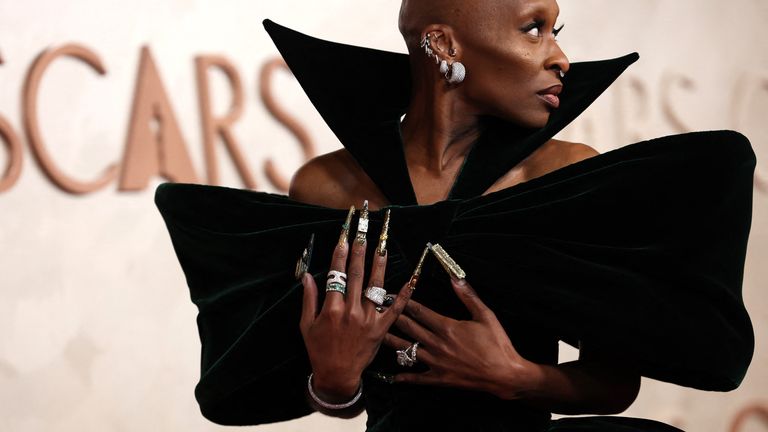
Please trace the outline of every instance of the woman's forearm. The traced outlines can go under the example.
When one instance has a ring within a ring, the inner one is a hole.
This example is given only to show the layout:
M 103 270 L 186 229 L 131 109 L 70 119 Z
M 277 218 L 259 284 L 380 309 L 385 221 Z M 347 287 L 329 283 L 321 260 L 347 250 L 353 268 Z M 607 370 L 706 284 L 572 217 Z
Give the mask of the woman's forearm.
M 555 413 L 570 415 L 585 414 L 615 414 L 625 411 L 634 401 L 640 388 L 640 376 L 633 373 L 619 372 L 603 363 L 587 361 L 574 361 L 554 366 L 531 363 L 527 370 L 531 377 L 525 389 L 506 393 L 500 392 L 502 397 L 513 399 L 523 400 L 537 407 L 544 408 Z

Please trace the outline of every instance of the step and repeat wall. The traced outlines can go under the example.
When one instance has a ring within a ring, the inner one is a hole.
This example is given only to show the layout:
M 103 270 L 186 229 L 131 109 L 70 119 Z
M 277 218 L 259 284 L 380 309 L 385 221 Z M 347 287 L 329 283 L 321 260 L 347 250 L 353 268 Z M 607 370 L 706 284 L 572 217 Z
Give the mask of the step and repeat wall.
M 397 29 L 398 0 L 350 1 L 175 0 L 116 2 L 92 0 L 0 0 L 0 431 L 224 431 L 201 416 L 192 393 L 199 374 L 199 347 L 194 308 L 161 218 L 153 204 L 153 189 L 163 181 L 197 182 L 284 193 L 293 172 L 309 157 L 340 148 L 281 61 L 260 23 L 265 18 L 326 39 L 396 51 L 405 51 Z M 763 30 L 768 24 L 768 0 L 561 0 L 562 46 L 572 61 L 603 59 L 638 51 L 642 59 L 559 137 L 589 143 L 602 152 L 656 136 L 696 130 L 735 129 L 750 137 L 758 157 L 753 223 L 744 282 L 744 297 L 754 322 L 757 343 L 753 364 L 740 389 L 727 394 L 701 392 L 644 379 L 640 397 L 625 415 L 659 419 L 693 432 L 768 432 L 768 237 L 768 171 L 760 162 L 768 152 L 768 47 Z M 341 421 L 316 414 L 293 422 L 252 428 L 259 431 L 360 431 L 366 416 Z M 562 360 L 574 359 L 578 353 L 563 347 Z

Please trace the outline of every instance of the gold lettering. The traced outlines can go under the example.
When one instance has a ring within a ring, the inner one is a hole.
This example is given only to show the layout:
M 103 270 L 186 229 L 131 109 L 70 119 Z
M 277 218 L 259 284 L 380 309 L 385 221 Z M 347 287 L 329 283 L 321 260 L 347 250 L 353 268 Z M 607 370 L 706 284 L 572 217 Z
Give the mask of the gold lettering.
M 149 47 L 142 46 L 140 60 L 123 160 L 123 167 L 119 188 L 122 192 L 146 189 L 151 177 L 158 175 L 171 181 L 195 183 L 197 178 L 172 106 Z
M 617 117 L 616 121 L 617 129 L 618 143 L 631 142 L 636 142 L 648 138 L 647 134 L 650 129 L 650 112 L 651 114 L 649 92 L 646 85 L 636 77 L 628 76 L 619 80 L 616 84 L 616 108 L 614 111 Z
M 296 118 L 292 116 L 278 104 L 271 87 L 273 75 L 277 69 L 284 69 L 289 71 L 287 64 L 280 58 L 276 58 L 265 63 L 262 68 L 260 75 L 260 93 L 262 101 L 267 109 L 277 121 L 284 125 L 298 140 L 303 152 L 305 162 L 317 155 L 315 146 L 308 131 Z M 280 191 L 287 192 L 289 187 L 289 178 L 279 173 L 273 161 L 268 159 L 264 165 L 266 175 L 271 184 Z
M 208 182 L 214 185 L 219 184 L 219 176 L 216 156 L 215 145 L 217 135 L 221 138 L 230 154 L 246 188 L 255 189 L 256 183 L 236 140 L 231 128 L 243 113 L 243 91 L 240 76 L 235 67 L 223 56 L 199 56 L 195 58 L 197 84 L 205 157 L 207 170 Z M 223 72 L 227 78 L 231 89 L 232 99 L 229 112 L 224 116 L 214 118 L 208 76 L 208 69 L 214 67 Z
M 98 179 L 91 182 L 85 182 L 74 179 L 68 176 L 56 166 L 44 143 L 38 120 L 37 109 L 39 88 L 43 76 L 49 65 L 59 57 L 64 56 L 71 57 L 82 61 L 91 67 L 100 75 L 105 75 L 106 71 L 99 57 L 89 49 L 80 45 L 68 44 L 55 49 L 43 51 L 36 59 L 28 72 L 24 85 L 22 105 L 22 111 L 23 121 L 29 143 L 35 158 L 43 171 L 53 183 L 66 192 L 77 194 L 84 194 L 101 189 L 116 178 L 118 169 L 116 164 L 110 165 Z
M 9 156 L 6 170 L 0 179 L 0 193 L 10 189 L 16 182 L 20 176 L 21 172 L 23 156 L 22 147 L 21 143 L 11 126 L 1 115 L 0 117 L 0 137 L 8 148 Z
M 668 73 L 662 78 L 661 85 L 662 111 L 674 130 L 679 133 L 685 133 L 693 130 L 688 127 L 675 110 L 672 103 L 672 88 L 676 86 L 686 90 L 695 90 L 695 85 L 693 81 L 687 77 L 680 74 L 676 74 Z

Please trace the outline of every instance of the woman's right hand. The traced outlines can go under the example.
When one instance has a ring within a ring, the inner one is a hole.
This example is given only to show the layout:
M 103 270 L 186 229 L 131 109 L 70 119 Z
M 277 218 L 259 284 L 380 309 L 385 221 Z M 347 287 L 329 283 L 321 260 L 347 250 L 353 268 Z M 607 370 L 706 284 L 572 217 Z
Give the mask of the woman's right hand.
M 412 290 L 408 283 L 403 287 L 390 307 L 379 313 L 374 303 L 363 297 L 364 266 L 367 241 L 352 240 L 351 250 L 344 230 L 341 238 L 333 253 L 331 270 L 348 273 L 347 278 L 346 295 L 335 291 L 327 292 L 322 307 L 318 314 L 318 289 L 312 274 L 306 273 L 301 277 L 304 288 L 303 305 L 300 327 L 313 372 L 312 385 L 316 394 L 322 399 L 330 403 L 341 403 L 351 399 L 359 389 L 362 372 L 372 361 L 389 329 L 404 309 L 411 296 Z M 383 255 L 376 253 L 367 287 L 374 286 L 383 287 L 387 259 L 386 250 Z

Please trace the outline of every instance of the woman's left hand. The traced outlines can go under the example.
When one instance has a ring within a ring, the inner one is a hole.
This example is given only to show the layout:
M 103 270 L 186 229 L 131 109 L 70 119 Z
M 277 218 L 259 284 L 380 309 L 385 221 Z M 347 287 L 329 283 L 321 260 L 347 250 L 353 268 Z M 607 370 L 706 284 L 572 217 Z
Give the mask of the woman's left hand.
M 454 387 L 488 392 L 504 399 L 517 399 L 535 384 L 537 365 L 524 359 L 519 355 L 494 313 L 480 299 L 466 280 L 452 280 L 453 289 L 472 315 L 472 319 L 467 321 L 456 320 L 439 314 L 413 300 L 409 301 L 404 313 L 397 319 L 396 326 L 406 334 L 419 343 L 416 355 L 417 361 L 425 364 L 431 369 L 423 373 L 402 373 L 394 376 L 394 382 Z M 390 333 L 384 339 L 385 344 L 399 350 L 407 348 L 411 343 Z

